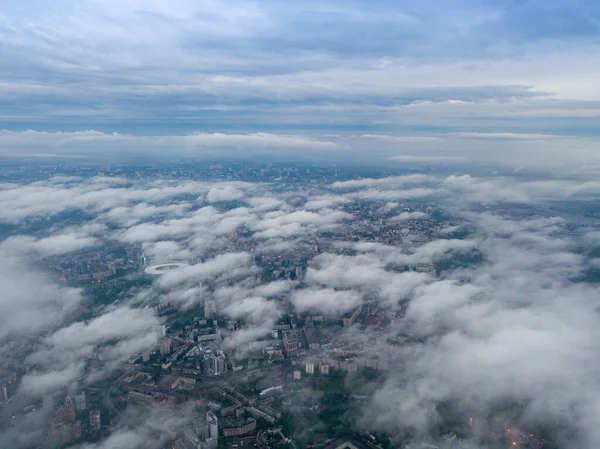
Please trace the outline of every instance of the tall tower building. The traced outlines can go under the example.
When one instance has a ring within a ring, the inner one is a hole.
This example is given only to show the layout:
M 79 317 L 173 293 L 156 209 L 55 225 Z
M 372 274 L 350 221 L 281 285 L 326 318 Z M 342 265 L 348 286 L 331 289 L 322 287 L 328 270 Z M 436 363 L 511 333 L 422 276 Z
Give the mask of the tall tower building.
M 70 397 L 67 397 L 65 401 L 64 405 L 62 408 L 63 418 L 63 422 L 67 423 L 71 423 L 75 421 L 76 417 L 76 412 L 75 405 Z
M 206 425 L 204 438 L 200 446 L 201 449 L 217 449 L 218 443 L 218 420 L 212 411 L 208 411 L 206 417 Z
M 165 356 L 170 354 L 171 352 L 171 340 L 169 337 L 165 337 L 161 342 L 160 347 L 160 351 L 161 355 Z
M 85 392 L 81 392 L 81 393 L 75 396 L 74 399 L 75 408 L 77 412 L 85 411 L 86 409 L 86 397 Z
M 204 317 L 208 319 L 209 318 L 213 318 L 216 314 L 217 310 L 216 309 L 216 301 L 210 300 L 209 300 L 205 302 L 204 307 Z
M 209 411 L 206 416 L 207 422 L 207 438 L 209 438 L 218 437 L 218 419 L 215 414 L 211 411 Z
M 89 418 L 90 424 L 90 430 L 93 431 L 99 431 L 101 428 L 101 417 L 99 409 L 95 409 L 90 412 Z
M 166 326 L 163 324 L 159 325 L 155 325 L 153 326 L 153 330 L 156 335 L 159 339 L 164 338 L 166 335 Z
M 205 375 L 214 376 L 222 375 L 227 372 L 227 368 L 226 357 L 222 351 L 218 351 L 217 353 L 208 353 L 203 356 L 202 361 L 203 370 Z

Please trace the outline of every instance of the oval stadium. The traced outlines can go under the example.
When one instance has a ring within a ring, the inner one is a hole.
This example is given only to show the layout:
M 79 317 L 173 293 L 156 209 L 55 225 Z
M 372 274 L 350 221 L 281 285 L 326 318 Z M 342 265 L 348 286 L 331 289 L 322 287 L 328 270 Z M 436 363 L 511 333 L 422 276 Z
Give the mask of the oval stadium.
M 189 265 L 185 263 L 175 262 L 168 263 L 153 265 L 146 267 L 144 271 L 147 274 L 156 276 L 161 275 L 167 272 L 180 269 Z

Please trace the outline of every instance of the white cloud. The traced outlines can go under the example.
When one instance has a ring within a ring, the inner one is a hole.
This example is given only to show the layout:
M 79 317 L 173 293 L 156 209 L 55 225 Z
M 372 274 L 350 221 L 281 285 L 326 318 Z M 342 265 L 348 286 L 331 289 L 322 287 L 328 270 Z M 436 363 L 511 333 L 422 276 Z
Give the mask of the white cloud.
M 226 186 L 221 188 L 217 187 L 210 189 L 207 195 L 207 200 L 211 203 L 237 200 L 243 197 L 243 193 L 235 187 L 231 186 Z
M 33 269 L 13 254 L 8 252 L 0 244 L 0 289 L 2 293 L 0 300 L 0 338 L 8 335 L 35 332 L 43 328 L 50 329 L 60 324 L 65 317 L 75 309 L 82 299 L 81 292 L 77 289 L 60 287 L 53 283 L 47 276 Z
M 421 220 L 420 219 L 428 218 L 428 214 L 419 211 L 416 211 L 412 212 L 403 212 L 398 215 L 391 218 L 391 220 L 396 221 Z
M 64 254 L 95 246 L 99 243 L 97 239 L 89 236 L 74 234 L 61 234 L 37 239 L 30 237 L 22 236 L 12 237 L 6 240 L 2 244 L 5 249 L 17 252 L 23 252 L 34 251 L 43 256 L 52 256 Z
M 377 179 L 369 179 L 371 178 L 345 181 L 339 181 L 332 184 L 332 187 L 338 189 L 364 188 L 365 187 L 394 186 L 402 186 L 418 184 L 424 184 L 435 179 L 427 175 L 418 174 L 409 175 L 383 178 Z
M 331 150 L 337 147 L 336 142 L 324 141 L 309 137 L 263 133 L 244 134 L 202 133 L 178 136 L 178 135 L 155 137 L 113 133 L 105 133 L 93 130 L 73 132 L 42 132 L 31 130 L 21 132 L 4 130 L 0 130 L 0 153 L 9 156 L 49 157 L 54 156 L 65 157 L 84 156 L 97 158 L 107 154 L 117 156 L 119 152 L 135 153 L 144 152 L 157 155 L 162 153 L 167 146 L 173 152 L 185 154 L 213 155 L 217 153 L 235 154 L 241 150 L 285 149 L 290 150 Z
M 297 311 L 301 313 L 309 311 L 314 312 L 323 313 L 330 316 L 339 316 L 357 307 L 362 301 L 361 295 L 351 290 L 342 290 L 326 289 L 310 288 L 294 292 L 290 299 Z

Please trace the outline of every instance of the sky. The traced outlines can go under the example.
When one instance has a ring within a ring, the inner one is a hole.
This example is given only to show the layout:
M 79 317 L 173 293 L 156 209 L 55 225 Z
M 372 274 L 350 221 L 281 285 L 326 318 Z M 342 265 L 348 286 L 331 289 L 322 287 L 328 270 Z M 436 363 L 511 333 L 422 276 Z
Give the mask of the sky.
M 598 120 L 600 114 L 599 5 L 592 0 L 475 0 L 403 2 L 376 0 L 278 2 L 274 1 L 109 0 L 53 1 L 6 2 L 0 10 L 0 153 L 14 156 L 89 155 L 129 153 L 158 154 L 167 152 L 188 155 L 251 154 L 256 151 L 360 157 L 366 152 L 402 162 L 443 158 L 550 167 L 594 165 L 600 163 Z

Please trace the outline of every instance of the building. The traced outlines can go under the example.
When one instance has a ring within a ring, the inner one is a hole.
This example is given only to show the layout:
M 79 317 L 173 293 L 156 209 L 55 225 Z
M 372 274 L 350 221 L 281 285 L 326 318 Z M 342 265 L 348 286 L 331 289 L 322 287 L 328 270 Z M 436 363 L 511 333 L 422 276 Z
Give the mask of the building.
M 300 350 L 300 339 L 297 330 L 289 330 L 283 332 L 283 344 L 285 355 L 288 357 L 294 357 L 298 355 Z
M 81 425 L 80 421 L 75 421 L 77 422 L 66 424 L 53 424 L 52 434 L 53 438 L 57 443 L 62 445 L 71 443 L 80 439 L 82 434 L 81 431 Z
M 55 442 L 59 444 L 67 444 L 79 440 L 81 437 L 81 425 L 80 421 L 76 421 L 75 406 L 71 398 L 67 397 L 63 406 L 58 408 L 52 426 L 52 436 Z
M 90 430 L 93 431 L 99 431 L 101 428 L 101 417 L 99 409 L 95 409 L 90 412 L 89 418 L 90 424 Z
M 361 303 L 351 314 L 347 314 L 343 316 L 343 325 L 344 327 L 348 327 L 352 326 L 360 314 L 362 310 L 362 304 Z
M 227 373 L 227 368 L 226 357 L 222 351 L 217 351 L 215 352 L 208 352 L 202 356 L 202 371 L 204 375 L 209 376 L 217 376 Z
M 218 437 L 212 437 L 200 442 L 199 449 L 217 449 L 218 443 Z
M 307 375 L 314 375 L 314 363 L 306 363 L 305 366 L 305 370 Z
M 345 436 L 347 437 L 342 437 L 328 443 L 321 447 L 321 449 L 368 449 L 368 446 L 362 443 L 355 438 L 351 436 Z
M 4 385 L 2 387 L 2 396 L 3 402 L 7 402 L 8 400 L 8 396 L 7 387 L 8 386 Z
M 142 353 L 142 362 L 146 363 L 149 362 L 150 358 L 150 354 L 149 350 L 144 350 Z
M 219 421 L 215 414 L 212 411 L 208 411 L 206 415 L 206 429 L 202 443 L 202 449 L 216 449 L 218 444 L 219 425 Z
M 68 423 L 74 422 L 76 419 L 76 412 L 75 405 L 71 398 L 67 397 L 63 406 L 58 410 L 62 414 L 61 419 L 63 422 Z
M 275 423 L 277 417 L 273 416 L 266 411 L 255 407 L 244 407 L 246 408 L 241 408 L 236 411 L 236 416 L 239 417 L 243 416 L 246 413 L 250 413 L 255 419 L 261 418 L 271 424 Z
M 320 364 L 319 367 L 319 371 L 321 375 L 329 375 L 329 365 L 327 364 Z
M 207 318 L 213 318 L 217 315 L 216 301 L 210 300 L 209 301 L 205 301 L 204 308 L 204 317 Z
M 306 326 L 303 330 L 304 339 L 306 344 L 307 349 L 314 350 L 319 350 L 321 345 L 320 344 L 320 335 L 318 330 L 311 326 Z
M 153 330 L 156 336 L 160 339 L 165 337 L 166 335 L 166 327 L 163 323 L 162 325 L 155 325 L 153 326 Z
M 191 430 L 193 429 L 185 429 L 181 438 L 177 439 L 173 444 L 172 449 L 199 449 L 201 444 L 200 440 L 196 433 Z
M 167 399 L 164 395 L 156 395 L 154 396 L 150 394 L 142 393 L 135 391 L 129 391 L 127 395 L 128 400 L 134 402 L 140 403 L 144 403 L 153 406 L 161 406 L 166 403 Z
M 301 380 L 302 376 L 301 375 L 301 371 L 299 370 L 294 370 L 293 375 L 293 379 L 296 380 Z
M 173 443 L 173 446 L 168 446 L 174 449 L 217 449 L 218 443 L 218 420 L 214 413 L 209 411 L 206 416 L 202 416 L 197 419 L 193 427 L 188 428 L 183 431 L 183 435 Z
M 240 418 L 236 419 L 231 417 L 229 417 L 224 420 L 223 425 L 223 433 L 225 437 L 238 436 L 245 435 L 252 432 L 256 430 L 256 420 L 252 418 L 244 419 Z
M 74 399 L 75 408 L 77 412 L 85 411 L 86 409 L 86 396 L 85 392 L 81 392 L 81 393 L 75 396 Z
M 280 386 L 274 386 L 263 390 L 259 393 L 259 397 L 262 399 L 266 397 L 281 393 L 283 392 L 283 386 L 279 385 Z
M 170 388 L 173 389 L 177 389 L 181 387 L 182 386 L 189 388 L 190 388 L 196 385 L 196 377 L 181 376 L 179 377 L 178 377 L 170 383 Z
M 171 346 L 172 342 L 170 337 L 166 337 L 161 341 L 160 346 L 160 351 L 161 355 L 166 356 L 170 354 L 171 352 Z

